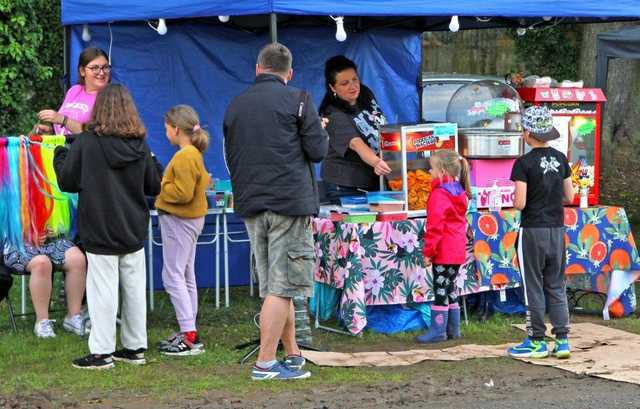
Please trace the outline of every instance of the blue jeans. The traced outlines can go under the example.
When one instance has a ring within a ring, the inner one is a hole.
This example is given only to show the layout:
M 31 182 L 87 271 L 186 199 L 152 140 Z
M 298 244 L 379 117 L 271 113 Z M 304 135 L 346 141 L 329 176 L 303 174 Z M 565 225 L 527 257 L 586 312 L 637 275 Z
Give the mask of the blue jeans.
M 359 190 L 354 187 L 344 186 L 328 182 L 324 182 L 325 188 L 325 192 L 327 200 L 332 204 L 337 205 L 341 205 L 340 199 L 341 197 L 350 196 L 365 196 L 366 192 Z

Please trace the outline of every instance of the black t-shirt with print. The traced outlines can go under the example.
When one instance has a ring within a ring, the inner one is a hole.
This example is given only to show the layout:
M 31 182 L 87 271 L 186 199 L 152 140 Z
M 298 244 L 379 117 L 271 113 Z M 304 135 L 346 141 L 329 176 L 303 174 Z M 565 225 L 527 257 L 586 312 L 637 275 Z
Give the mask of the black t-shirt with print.
M 329 120 L 326 130 L 330 136 L 328 153 L 322 164 L 321 171 L 322 180 L 340 185 L 361 188 L 365 190 L 379 190 L 379 178 L 374 172 L 373 168 L 364 162 L 356 152 L 349 148 L 350 141 L 355 137 L 359 137 L 375 152 L 379 152 L 379 126 L 385 122 L 385 118 L 379 109 L 374 99 L 371 104 L 375 109 L 369 110 L 356 106 L 352 113 L 345 112 L 337 107 L 329 106 L 324 114 Z
M 564 186 L 564 180 L 571 175 L 571 170 L 567 159 L 564 154 L 550 147 L 535 148 L 525 155 L 517 159 L 512 169 L 511 180 L 527 183 L 526 204 L 521 216 L 521 227 L 564 227 L 564 212 L 563 208 Z

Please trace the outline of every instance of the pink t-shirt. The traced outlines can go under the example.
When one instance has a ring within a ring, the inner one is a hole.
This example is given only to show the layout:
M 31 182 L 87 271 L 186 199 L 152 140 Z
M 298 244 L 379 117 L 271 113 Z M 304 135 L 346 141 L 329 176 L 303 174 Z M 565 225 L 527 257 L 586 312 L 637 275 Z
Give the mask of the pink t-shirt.
M 84 86 L 78 84 L 71 87 L 67 92 L 64 100 L 58 112 L 61 114 L 66 116 L 83 124 L 90 121 L 97 94 L 97 92 L 91 93 L 85 92 Z M 55 135 L 68 134 L 72 133 L 71 131 L 63 127 L 59 124 L 54 124 Z

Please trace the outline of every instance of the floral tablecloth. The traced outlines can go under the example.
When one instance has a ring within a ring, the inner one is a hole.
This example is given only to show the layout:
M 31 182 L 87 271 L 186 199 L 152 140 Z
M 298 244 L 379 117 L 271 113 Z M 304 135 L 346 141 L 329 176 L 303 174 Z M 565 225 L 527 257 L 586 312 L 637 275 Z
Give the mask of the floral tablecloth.
M 318 218 L 313 220 L 316 256 L 315 280 L 342 290 L 340 316 L 351 333 L 359 333 L 366 325 L 366 309 L 367 305 L 398 304 L 432 301 L 433 295 L 430 269 L 425 268 L 422 255 L 423 235 L 425 219 L 413 219 L 397 222 L 377 222 L 369 224 L 340 223 Z M 631 272 L 640 271 L 640 261 L 624 209 L 616 207 L 599 207 L 590 209 L 565 208 L 567 255 L 567 274 L 589 274 L 592 289 L 607 293 L 611 271 L 629 272 L 624 279 L 629 284 L 636 278 Z M 518 286 L 520 282 L 515 246 L 519 224 L 519 211 L 508 211 L 471 213 L 468 220 L 473 234 L 469 241 L 467 262 L 462 266 L 456 283 L 461 295 Z

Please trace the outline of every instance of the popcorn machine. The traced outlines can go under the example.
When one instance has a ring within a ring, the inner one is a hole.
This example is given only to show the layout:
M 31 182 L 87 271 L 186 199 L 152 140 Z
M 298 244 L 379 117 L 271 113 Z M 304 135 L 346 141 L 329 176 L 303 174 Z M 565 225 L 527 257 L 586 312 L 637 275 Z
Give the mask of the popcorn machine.
M 403 191 L 405 210 L 425 210 L 431 187 L 431 179 L 428 160 L 431 151 L 442 149 L 458 150 L 457 123 L 433 123 L 431 124 L 398 124 L 385 126 L 380 130 L 381 140 L 380 157 L 391 166 L 392 172 L 385 178 L 391 191 Z M 381 177 L 381 190 L 385 190 L 385 179 Z
M 590 206 L 599 204 L 600 166 L 600 133 L 602 117 L 602 103 L 607 100 L 601 89 L 595 88 L 520 88 L 518 92 L 527 105 L 546 105 L 552 113 L 554 120 L 554 125 L 561 135 L 557 140 L 549 142 L 551 146 L 564 153 L 572 165 L 575 183 L 577 174 L 588 175 L 592 182 L 589 187 L 587 202 Z M 574 206 L 579 203 L 578 193 L 574 201 Z

